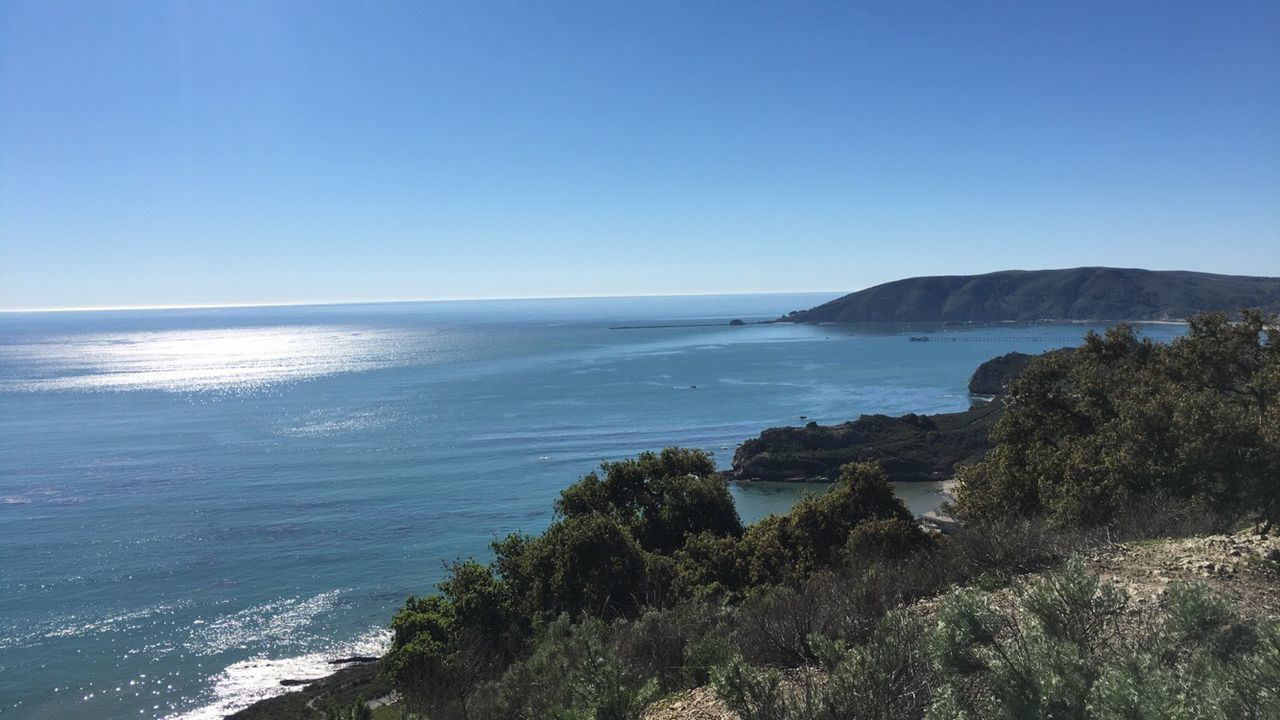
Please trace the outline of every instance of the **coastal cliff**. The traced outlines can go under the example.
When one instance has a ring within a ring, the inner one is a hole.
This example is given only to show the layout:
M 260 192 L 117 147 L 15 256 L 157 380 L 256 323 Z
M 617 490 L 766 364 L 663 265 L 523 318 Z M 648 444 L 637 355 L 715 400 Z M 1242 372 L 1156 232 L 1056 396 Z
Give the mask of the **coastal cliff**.
M 813 308 L 794 312 L 780 320 L 802 323 L 980 322 L 1058 320 L 1181 320 L 1200 312 L 1215 311 L 1235 313 L 1242 308 L 1254 308 L 1269 312 L 1280 312 L 1280 278 L 1219 275 L 1193 272 L 1088 267 L 1033 271 L 1003 271 L 979 275 L 919 277 L 895 281 L 853 293 Z
M 1014 351 L 983 362 L 973 374 L 968 384 L 968 392 L 973 395 L 990 396 L 1003 395 L 1007 390 L 1009 382 L 1026 368 L 1035 355 Z

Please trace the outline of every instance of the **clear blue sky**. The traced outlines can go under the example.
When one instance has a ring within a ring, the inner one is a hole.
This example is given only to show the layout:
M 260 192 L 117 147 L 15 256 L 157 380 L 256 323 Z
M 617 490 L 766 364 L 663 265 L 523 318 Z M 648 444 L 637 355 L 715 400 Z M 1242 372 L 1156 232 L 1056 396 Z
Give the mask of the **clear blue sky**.
M 701 2 L 110 2 L 0 1 L 0 308 L 855 289 L 905 276 L 1104 264 L 1280 276 L 1280 3 L 1274 2 Z

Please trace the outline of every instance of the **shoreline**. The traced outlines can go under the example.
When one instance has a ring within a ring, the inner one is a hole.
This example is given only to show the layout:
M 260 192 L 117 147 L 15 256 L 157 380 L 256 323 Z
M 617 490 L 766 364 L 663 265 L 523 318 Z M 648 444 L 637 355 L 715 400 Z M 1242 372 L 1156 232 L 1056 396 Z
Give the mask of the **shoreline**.
M 226 705 L 210 705 L 176 716 L 174 720 L 272 720 L 285 717 L 298 705 L 309 707 L 318 698 L 334 692 L 339 692 L 352 698 L 363 697 L 370 703 L 389 704 L 393 691 L 384 692 L 377 675 L 378 665 L 385 653 L 385 649 L 376 657 L 362 657 L 359 662 L 348 664 L 341 663 L 342 658 L 336 657 L 324 660 L 330 672 L 323 675 L 303 678 L 279 675 L 269 694 L 233 710 Z M 893 484 L 926 485 L 945 502 L 953 501 L 957 481 L 953 478 L 946 479 L 908 480 L 895 481 Z M 944 533 L 957 523 L 954 519 L 942 514 L 940 503 L 938 508 L 922 513 L 913 513 L 916 521 Z M 726 483 L 745 486 L 768 483 L 797 486 L 801 481 L 743 481 L 725 479 Z M 286 658 L 279 660 L 244 661 L 261 666 L 280 665 L 294 659 Z M 824 480 L 813 483 L 829 486 L 832 481 Z M 375 696 L 363 690 L 373 690 L 379 693 Z M 386 628 L 372 628 L 370 632 L 382 630 Z M 211 709 L 222 714 L 208 714 Z

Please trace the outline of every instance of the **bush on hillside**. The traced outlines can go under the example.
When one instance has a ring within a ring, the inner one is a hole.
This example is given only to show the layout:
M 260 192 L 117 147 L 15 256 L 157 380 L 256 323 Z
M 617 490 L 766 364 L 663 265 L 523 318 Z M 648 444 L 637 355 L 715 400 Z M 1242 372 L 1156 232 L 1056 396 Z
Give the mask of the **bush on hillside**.
M 864 641 L 850 645 L 815 634 L 806 641 L 818 654 L 818 667 L 783 675 L 777 669 L 752 666 L 739 657 L 733 658 L 712 675 L 718 693 L 743 720 L 897 720 L 920 717 L 928 701 L 931 670 L 920 641 L 926 627 L 920 618 L 907 611 L 896 611 L 886 615 Z
M 759 586 L 785 582 L 793 578 L 802 578 L 837 564 L 855 528 L 867 522 L 899 520 L 898 538 L 912 548 L 923 545 L 925 537 L 900 499 L 896 497 L 883 471 L 873 463 L 856 463 L 843 466 L 839 480 L 824 494 L 803 497 L 787 514 L 771 516 L 749 527 L 743 537 L 742 549 L 746 577 L 750 585 Z
M 927 646 L 938 676 L 938 684 L 926 715 L 929 720 L 1022 720 L 1038 718 L 1077 718 L 1081 720 L 1161 719 L 1210 720 L 1280 717 L 1280 646 L 1271 639 L 1280 637 L 1280 625 L 1272 621 L 1257 625 L 1241 622 L 1202 585 L 1175 586 L 1169 594 L 1163 622 L 1143 622 L 1122 616 L 1123 592 L 1086 571 L 1081 561 L 1075 559 L 1018 594 L 1016 608 L 1003 612 L 984 594 L 966 589 L 951 594 L 942 605 Z
M 495 560 L 487 566 L 471 560 L 455 563 L 437 595 L 410 599 L 393 620 L 393 643 L 386 664 L 411 706 L 440 718 L 466 715 L 481 685 L 513 681 L 546 643 L 559 641 L 544 630 L 566 617 L 591 621 L 615 621 L 616 632 L 650 623 L 652 634 L 614 637 L 614 648 L 632 669 L 671 688 L 694 676 L 706 677 L 708 660 L 724 654 L 730 632 L 726 627 L 714 641 L 701 621 L 679 620 L 672 612 L 686 601 L 734 601 L 757 594 L 756 611 L 745 616 L 762 624 L 757 635 L 791 619 L 787 587 L 769 591 L 768 586 L 790 583 L 826 591 L 808 593 L 809 600 L 820 598 L 832 613 L 842 606 L 828 579 L 817 577 L 855 556 L 900 557 L 925 545 L 927 540 L 875 465 L 848 465 L 829 493 L 803 499 L 792 512 L 770 518 L 744 532 L 727 490 L 705 452 L 673 448 L 609 464 L 565 490 L 556 504 L 557 518 L 541 536 L 511 535 L 493 544 Z M 810 631 L 852 635 L 826 620 L 804 630 L 778 652 L 797 661 L 807 657 L 804 642 Z M 705 661 L 700 669 L 683 667 L 692 647 Z M 661 657 L 667 668 L 647 664 L 643 657 Z M 556 711 L 588 706 L 576 701 Z
M 645 593 L 645 559 L 643 551 L 629 532 L 613 518 L 603 515 L 571 516 L 551 525 L 543 535 L 532 541 L 519 544 L 519 554 L 501 556 L 500 566 L 509 584 L 520 590 L 520 604 L 527 615 L 535 620 L 550 620 L 562 614 L 574 616 L 584 613 L 596 617 L 632 616 L 642 606 Z
M 1112 327 L 1103 335 L 1089 334 L 1080 349 L 1037 357 L 1010 386 L 1007 409 L 990 433 L 995 446 L 984 460 L 962 469 L 957 507 L 962 516 L 975 522 L 1005 516 L 1047 515 L 1060 525 L 1095 525 L 1109 522 L 1120 508 L 1150 494 L 1197 500 L 1216 512 L 1252 511 L 1273 522 L 1280 508 L 1280 335 L 1276 318 L 1245 311 L 1239 323 L 1229 322 L 1224 315 L 1204 315 L 1191 319 L 1187 335 L 1164 345 L 1141 339 L 1127 326 Z
M 612 629 L 600 619 L 585 617 L 574 623 L 567 614 L 546 625 L 531 655 L 509 667 L 499 679 L 478 689 L 464 714 L 433 716 L 504 720 L 511 718 L 541 718 L 565 720 L 637 720 L 643 710 L 658 694 L 658 683 L 642 674 L 630 672 L 618 655 Z
M 1091 574 L 1077 558 L 1016 593 L 1014 607 L 998 604 L 987 594 L 965 587 L 948 594 L 931 620 L 909 610 L 890 611 L 863 640 L 849 644 L 814 635 L 807 640 L 818 662 L 802 670 L 784 672 L 734 656 L 712 673 L 717 694 L 744 720 L 1062 720 L 1267 720 L 1280 716 L 1280 622 L 1242 620 L 1202 585 L 1174 585 L 1166 597 L 1163 618 L 1125 613 L 1123 591 Z
M 732 499 L 721 480 L 716 475 L 714 463 L 704 452 L 679 448 L 668 448 L 657 454 L 646 451 L 636 458 L 601 465 L 602 476 L 593 472 L 564 490 L 556 503 L 556 512 L 565 519 L 595 515 L 610 517 L 626 528 L 645 551 L 668 554 L 682 546 L 688 536 L 707 532 L 715 536 L 736 536 L 742 534 L 743 528 Z

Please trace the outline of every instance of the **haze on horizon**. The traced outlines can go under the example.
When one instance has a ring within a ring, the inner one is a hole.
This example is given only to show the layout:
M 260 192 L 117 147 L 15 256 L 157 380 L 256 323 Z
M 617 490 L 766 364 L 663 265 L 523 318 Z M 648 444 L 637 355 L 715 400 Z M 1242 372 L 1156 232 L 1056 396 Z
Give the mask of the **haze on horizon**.
M 105 3 L 11 0 L 0 5 L 0 308 L 209 305 L 417 299 L 852 290 L 907 276 L 1102 265 L 1280 277 L 1280 3 L 889 3 L 617 3 Z

